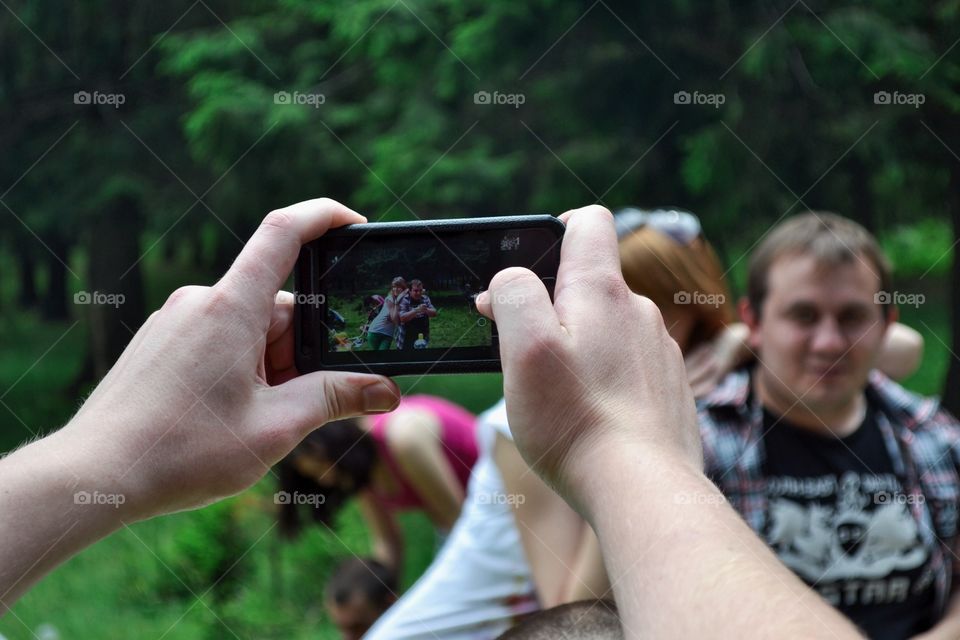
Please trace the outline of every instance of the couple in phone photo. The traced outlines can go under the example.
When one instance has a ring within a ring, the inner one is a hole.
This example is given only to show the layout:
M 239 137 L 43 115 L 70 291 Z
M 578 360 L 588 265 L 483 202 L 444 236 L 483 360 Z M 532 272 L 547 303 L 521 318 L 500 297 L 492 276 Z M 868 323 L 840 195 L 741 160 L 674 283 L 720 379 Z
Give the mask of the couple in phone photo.
M 397 350 L 425 348 L 429 346 L 430 332 L 430 318 L 435 317 L 438 313 L 425 291 L 422 281 L 418 279 L 410 280 L 409 285 L 404 278 L 398 276 L 392 280 L 390 289 L 386 296 L 371 296 L 368 300 L 369 313 L 366 332 L 368 346 L 374 350 L 388 350 L 395 337 Z

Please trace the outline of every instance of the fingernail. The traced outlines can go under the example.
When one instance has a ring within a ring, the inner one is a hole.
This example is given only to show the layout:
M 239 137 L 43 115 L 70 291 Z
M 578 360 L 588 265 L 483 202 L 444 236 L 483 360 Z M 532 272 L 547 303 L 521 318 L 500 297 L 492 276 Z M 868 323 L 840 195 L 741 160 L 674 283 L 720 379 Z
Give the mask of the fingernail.
M 383 412 L 393 410 L 399 403 L 400 399 L 394 390 L 388 385 L 381 382 L 375 382 L 363 388 L 363 398 L 364 410 L 367 412 Z

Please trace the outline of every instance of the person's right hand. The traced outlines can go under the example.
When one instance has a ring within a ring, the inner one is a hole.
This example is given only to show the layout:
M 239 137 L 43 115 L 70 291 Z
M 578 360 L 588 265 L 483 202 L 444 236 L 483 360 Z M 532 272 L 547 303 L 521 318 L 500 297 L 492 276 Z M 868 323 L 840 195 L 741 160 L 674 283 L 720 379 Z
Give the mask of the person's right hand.
M 678 464 L 701 468 L 701 450 L 694 404 L 679 347 L 668 334 L 658 309 L 650 300 L 633 294 L 623 280 L 612 216 L 603 207 L 590 206 L 560 216 L 567 223 L 553 304 L 542 281 L 528 269 L 510 268 L 498 273 L 477 300 L 479 311 L 497 322 L 504 375 L 504 389 L 510 425 L 517 445 L 528 464 L 572 499 L 579 500 L 583 477 L 607 455 L 625 447 Z

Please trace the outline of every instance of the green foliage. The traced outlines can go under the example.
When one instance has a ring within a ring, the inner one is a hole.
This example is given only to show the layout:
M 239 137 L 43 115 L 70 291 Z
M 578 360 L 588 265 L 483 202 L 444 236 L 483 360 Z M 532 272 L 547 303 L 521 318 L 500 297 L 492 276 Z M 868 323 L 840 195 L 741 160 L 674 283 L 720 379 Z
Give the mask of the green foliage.
M 953 260 L 952 229 L 947 221 L 937 218 L 925 218 L 908 225 L 902 225 L 888 233 L 882 235 L 880 239 L 882 248 L 891 261 L 895 274 L 899 277 L 923 278 L 928 277 L 947 277 Z

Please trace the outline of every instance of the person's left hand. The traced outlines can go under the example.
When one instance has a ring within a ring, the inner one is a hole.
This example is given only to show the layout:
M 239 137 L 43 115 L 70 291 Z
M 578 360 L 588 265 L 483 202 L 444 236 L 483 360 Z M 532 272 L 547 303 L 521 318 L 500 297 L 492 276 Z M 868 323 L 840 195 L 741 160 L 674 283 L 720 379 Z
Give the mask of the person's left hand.
M 293 295 L 278 291 L 291 272 L 302 244 L 318 237 L 332 227 L 365 222 L 365 218 L 333 200 L 317 198 L 269 213 L 223 278 L 212 287 L 194 286 L 178 289 L 142 326 L 117 362 L 70 423 L 56 435 L 61 446 L 82 449 L 81 459 L 97 466 L 90 476 L 103 486 L 89 488 L 123 493 L 126 497 L 125 519 L 144 518 L 166 512 L 199 506 L 248 488 L 314 429 L 333 419 L 395 408 L 401 394 L 389 378 L 364 374 L 321 371 L 300 376 L 294 364 Z

